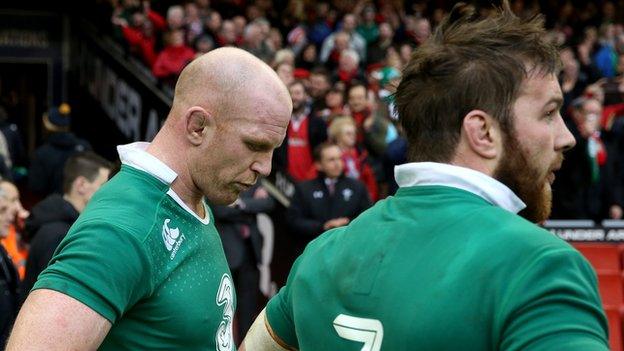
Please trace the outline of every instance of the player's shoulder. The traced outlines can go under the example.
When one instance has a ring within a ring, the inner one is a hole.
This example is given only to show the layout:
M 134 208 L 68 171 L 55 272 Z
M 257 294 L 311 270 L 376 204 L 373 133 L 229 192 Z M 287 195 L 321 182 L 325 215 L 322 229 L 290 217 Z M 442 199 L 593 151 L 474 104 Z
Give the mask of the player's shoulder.
M 78 220 L 77 225 L 85 225 L 91 223 L 107 224 L 117 229 L 125 229 L 130 232 L 144 233 L 147 228 L 151 225 L 167 192 L 168 186 L 146 173 L 130 167 L 123 166 L 121 171 L 114 177 L 100 188 L 98 192 L 94 195 Z
M 517 259 L 545 255 L 571 256 L 580 257 L 578 252 L 568 243 L 547 230 L 534 223 L 533 223 L 518 215 L 497 207 L 492 209 L 487 217 L 481 219 L 483 240 L 482 239 L 481 244 L 488 249 L 497 252 L 505 252 L 504 256 L 513 261 Z

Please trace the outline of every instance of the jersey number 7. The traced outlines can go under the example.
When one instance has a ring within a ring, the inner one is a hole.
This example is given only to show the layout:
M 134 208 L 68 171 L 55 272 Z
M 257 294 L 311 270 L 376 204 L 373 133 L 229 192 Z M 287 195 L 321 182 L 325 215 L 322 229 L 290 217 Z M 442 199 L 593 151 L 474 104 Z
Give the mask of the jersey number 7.
M 379 351 L 381 348 L 383 336 L 383 325 L 379 320 L 349 316 L 344 314 L 340 314 L 334 319 L 333 324 L 334 327 L 339 336 L 345 339 L 364 343 L 364 344 L 360 351 Z

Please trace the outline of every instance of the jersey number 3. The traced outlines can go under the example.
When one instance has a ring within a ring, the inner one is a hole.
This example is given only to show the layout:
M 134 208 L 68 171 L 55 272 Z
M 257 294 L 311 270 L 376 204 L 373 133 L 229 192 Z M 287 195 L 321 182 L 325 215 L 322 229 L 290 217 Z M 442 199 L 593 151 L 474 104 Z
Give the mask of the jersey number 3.
M 340 314 L 334 319 L 333 324 L 334 327 L 339 336 L 345 339 L 364 343 L 360 351 L 379 351 L 381 348 L 383 336 L 383 325 L 379 320 L 373 319 L 361 318 Z

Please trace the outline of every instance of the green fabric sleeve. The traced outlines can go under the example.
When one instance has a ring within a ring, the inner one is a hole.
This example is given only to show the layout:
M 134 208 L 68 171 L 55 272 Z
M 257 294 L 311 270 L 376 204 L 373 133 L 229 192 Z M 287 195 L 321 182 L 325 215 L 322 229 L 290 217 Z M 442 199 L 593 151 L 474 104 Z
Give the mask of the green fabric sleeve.
M 72 297 L 88 306 L 112 323 L 119 319 L 126 310 L 151 291 L 151 267 L 150 260 L 143 245 L 136 237 L 121 229 L 103 221 L 87 221 L 73 227 L 57 249 L 47 269 L 42 272 L 33 289 L 51 289 Z
M 500 318 L 502 339 L 500 350 L 514 351 L 519 350 L 559 350 L 578 351 L 608 350 L 608 328 L 597 289 L 597 281 L 593 269 L 577 251 L 571 248 L 558 248 L 543 251 L 527 263 L 516 279 L 510 281 L 503 299 Z
M 299 262 L 303 259 L 301 255 L 295 262 L 292 267 L 286 284 L 268 303 L 266 309 L 266 314 L 267 320 L 273 331 L 277 337 L 290 346 L 297 348 L 299 347 L 292 311 L 292 306 L 290 286 L 294 283 Z

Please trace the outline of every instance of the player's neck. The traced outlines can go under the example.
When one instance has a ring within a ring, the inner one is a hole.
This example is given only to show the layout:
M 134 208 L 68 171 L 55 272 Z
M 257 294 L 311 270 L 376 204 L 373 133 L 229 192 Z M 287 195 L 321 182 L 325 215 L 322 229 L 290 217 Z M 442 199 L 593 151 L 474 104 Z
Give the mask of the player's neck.
M 171 189 L 191 210 L 201 218 L 205 218 L 206 213 L 203 204 L 203 194 L 199 190 L 195 188 L 191 181 L 189 185 L 190 177 L 183 175 L 178 175 L 178 176 L 171 185 Z

